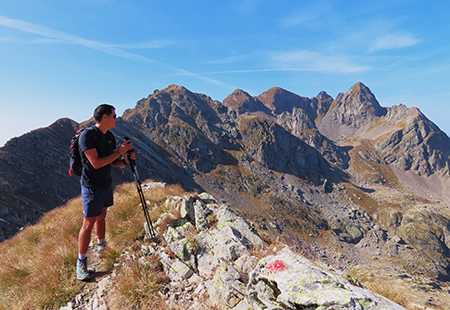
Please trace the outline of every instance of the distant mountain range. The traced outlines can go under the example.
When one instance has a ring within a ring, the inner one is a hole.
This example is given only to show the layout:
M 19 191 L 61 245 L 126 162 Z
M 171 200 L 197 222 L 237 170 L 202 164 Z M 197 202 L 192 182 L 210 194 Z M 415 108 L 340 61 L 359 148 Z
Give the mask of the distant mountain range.
M 313 98 L 306 98 L 275 86 L 258 96 L 252 96 L 242 90 L 236 90 L 221 102 L 212 99 L 206 95 L 192 92 L 181 86 L 172 85 L 137 102 L 135 107 L 124 112 L 113 131 L 120 143 L 126 135 L 131 138 L 137 153 L 137 161 L 140 178 L 181 184 L 188 191 L 205 191 L 226 202 L 257 227 L 261 235 L 268 241 L 277 239 L 303 250 L 310 256 L 338 269 L 350 269 L 360 277 L 392 277 L 417 293 L 418 302 L 423 303 L 423 295 L 438 296 L 449 292 L 450 271 L 450 138 L 417 109 L 404 106 L 382 107 L 368 87 L 361 83 L 357 83 L 345 93 L 341 93 L 334 99 L 323 91 Z M 25 225 L 36 222 L 42 214 L 79 195 L 79 179 L 68 175 L 68 150 L 71 137 L 78 128 L 93 125 L 92 119 L 80 124 L 65 117 L 48 126 L 10 140 L 0 150 L 0 241 L 8 238 Z M 133 180 L 129 168 L 114 169 L 114 182 L 129 182 Z

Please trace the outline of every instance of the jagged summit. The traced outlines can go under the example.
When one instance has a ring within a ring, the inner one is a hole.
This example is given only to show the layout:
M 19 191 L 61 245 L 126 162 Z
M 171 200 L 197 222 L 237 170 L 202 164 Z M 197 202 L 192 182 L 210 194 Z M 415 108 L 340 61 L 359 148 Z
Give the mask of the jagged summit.
M 300 96 L 284 89 L 279 87 L 273 87 L 267 91 L 256 97 L 265 104 L 264 105 L 276 114 L 280 114 L 284 112 L 292 112 L 294 107 L 301 108 L 305 110 L 307 109 L 310 101 L 308 98 Z
M 252 96 L 246 92 L 240 89 L 236 89 L 233 93 L 228 96 L 223 100 L 223 104 L 229 108 L 235 110 L 236 110 L 240 107 L 242 107 L 243 103 L 252 100 Z
M 154 92 L 154 94 L 159 93 L 157 92 L 175 93 L 180 93 L 180 94 L 184 93 L 193 94 L 193 92 L 192 92 L 183 86 L 174 84 L 171 85 L 161 90 Z
M 318 120 L 320 119 L 327 113 L 330 108 L 332 104 L 334 99 L 327 93 L 325 91 L 321 91 L 316 97 L 311 98 L 310 109 L 310 113 L 316 117 L 313 118 Z
M 363 83 L 359 82 L 353 86 L 344 94 L 339 94 L 332 104 L 327 113 L 318 125 L 320 131 L 332 140 L 342 140 L 358 134 L 358 131 L 363 130 L 365 126 L 369 125 L 378 117 L 380 117 L 386 114 L 386 109 L 381 106 L 371 91 Z
M 243 114 L 249 112 L 260 112 L 269 115 L 271 114 L 271 110 L 266 107 L 257 97 L 253 97 L 249 94 L 243 90 L 237 89 L 223 100 L 223 104 L 227 107 L 234 111 L 235 111 L 239 114 Z
M 359 82 L 352 86 L 342 99 L 343 104 L 351 104 L 350 108 L 353 107 L 357 109 L 362 112 L 366 110 L 369 113 L 373 113 L 376 117 L 382 116 L 386 113 L 386 109 L 381 107 L 375 96 L 367 86 L 360 82 Z

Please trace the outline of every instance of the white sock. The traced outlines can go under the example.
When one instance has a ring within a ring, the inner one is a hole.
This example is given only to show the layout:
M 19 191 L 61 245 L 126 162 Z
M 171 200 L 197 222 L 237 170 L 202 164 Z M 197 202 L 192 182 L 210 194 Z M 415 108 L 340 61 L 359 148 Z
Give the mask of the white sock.
M 88 256 L 85 254 L 78 253 L 78 259 L 81 260 L 82 260 Z
M 105 244 L 106 243 L 105 239 L 97 239 L 98 242 L 97 243 L 99 246 L 101 244 Z

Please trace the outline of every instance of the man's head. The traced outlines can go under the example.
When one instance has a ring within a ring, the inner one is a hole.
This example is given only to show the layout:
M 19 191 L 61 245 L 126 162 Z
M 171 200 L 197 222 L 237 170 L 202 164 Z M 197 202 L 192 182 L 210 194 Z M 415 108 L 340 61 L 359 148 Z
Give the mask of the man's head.
M 96 122 L 96 126 L 103 132 L 105 133 L 107 130 L 112 129 L 115 127 L 117 119 L 116 116 L 115 109 L 113 106 L 106 104 L 102 104 L 95 109 L 94 114 L 94 118 Z
M 115 108 L 112 106 L 108 104 L 101 104 L 95 109 L 94 114 L 94 118 L 97 123 L 99 123 L 103 120 L 104 116 L 104 115 L 109 116 L 114 113 L 114 117 L 115 115 Z

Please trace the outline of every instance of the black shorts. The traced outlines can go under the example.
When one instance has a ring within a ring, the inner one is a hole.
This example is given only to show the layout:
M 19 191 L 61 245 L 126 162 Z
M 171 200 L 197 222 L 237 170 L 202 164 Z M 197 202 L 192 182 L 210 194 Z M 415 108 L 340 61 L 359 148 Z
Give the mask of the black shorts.
M 104 187 L 90 188 L 85 187 L 81 184 L 81 191 L 83 206 L 83 217 L 95 217 L 103 214 L 103 208 L 113 206 L 113 192 L 112 183 Z

